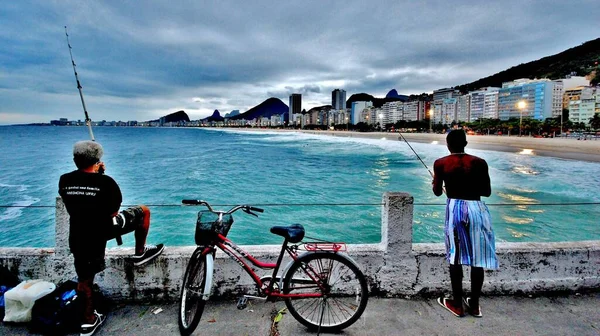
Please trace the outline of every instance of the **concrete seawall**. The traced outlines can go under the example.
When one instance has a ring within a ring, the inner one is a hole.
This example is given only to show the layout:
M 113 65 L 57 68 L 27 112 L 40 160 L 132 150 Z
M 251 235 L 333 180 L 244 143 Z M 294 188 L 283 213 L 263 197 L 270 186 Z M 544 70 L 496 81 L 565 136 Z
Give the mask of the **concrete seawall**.
M 388 192 L 383 195 L 381 242 L 377 244 L 348 245 L 348 252 L 360 265 L 368 279 L 371 292 L 376 295 L 387 296 L 405 296 L 434 294 L 450 290 L 444 244 L 416 244 L 412 243 L 413 215 L 413 197 L 406 193 Z M 499 271 L 487 272 L 483 290 L 488 294 L 501 294 L 570 291 L 600 288 L 600 241 L 544 243 L 497 243 L 497 250 L 500 266 Z M 127 301 L 170 300 L 178 298 L 181 283 L 188 259 L 195 247 L 167 247 L 164 253 L 155 261 L 141 268 L 134 267 L 131 258 L 133 248 L 114 248 L 107 251 L 107 269 L 96 277 L 97 282 L 105 293 L 114 299 Z M 61 199 L 56 200 L 56 248 L 0 248 L 0 264 L 19 276 L 20 280 L 31 279 L 45 279 L 56 283 L 76 278 L 72 258 L 68 250 L 68 215 Z M 217 253 L 214 294 L 227 296 L 245 292 L 252 292 L 254 284 L 249 276 L 232 260 L 222 253 Z M 281 246 L 265 245 L 242 247 L 259 259 L 274 262 Z M 269 275 L 269 271 L 259 271 L 258 275 Z

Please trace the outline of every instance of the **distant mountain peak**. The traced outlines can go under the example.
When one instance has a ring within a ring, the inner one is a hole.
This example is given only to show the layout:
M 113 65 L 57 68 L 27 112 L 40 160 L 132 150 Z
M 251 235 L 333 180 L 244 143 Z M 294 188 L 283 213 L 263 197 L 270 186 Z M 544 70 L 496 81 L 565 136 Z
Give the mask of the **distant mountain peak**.
M 249 120 L 255 119 L 260 117 L 264 117 L 269 118 L 274 115 L 279 115 L 287 113 L 289 109 L 287 105 L 277 98 L 272 97 L 267 99 L 258 105 L 239 115 L 231 116 L 230 119 L 236 120 L 240 119 Z

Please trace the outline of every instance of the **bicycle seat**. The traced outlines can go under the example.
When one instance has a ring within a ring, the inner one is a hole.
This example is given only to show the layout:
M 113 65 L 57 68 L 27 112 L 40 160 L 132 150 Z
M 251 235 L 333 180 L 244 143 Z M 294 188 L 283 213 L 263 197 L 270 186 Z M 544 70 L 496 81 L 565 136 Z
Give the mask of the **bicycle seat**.
M 270 229 L 271 233 L 281 236 L 285 238 L 292 243 L 297 243 L 301 241 L 304 237 L 305 233 L 304 227 L 300 224 L 294 224 L 290 226 L 275 226 Z

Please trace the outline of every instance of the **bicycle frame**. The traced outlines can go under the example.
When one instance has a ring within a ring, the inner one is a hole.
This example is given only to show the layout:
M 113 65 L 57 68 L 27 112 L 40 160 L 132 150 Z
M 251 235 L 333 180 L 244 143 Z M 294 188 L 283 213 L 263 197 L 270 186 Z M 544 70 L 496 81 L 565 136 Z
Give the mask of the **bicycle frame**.
M 207 247 L 204 253 L 215 251 L 215 246 L 220 249 L 239 264 L 254 281 L 260 293 L 264 293 L 267 299 L 274 298 L 318 298 L 323 296 L 322 292 L 295 294 L 287 294 L 281 293 L 279 289 L 275 290 L 273 288 L 285 253 L 287 252 L 295 262 L 298 258 L 298 254 L 292 248 L 288 247 L 288 241 L 284 240 L 278 259 L 276 263 L 271 263 L 261 262 L 249 253 L 227 238 L 218 233 L 218 240 L 213 247 Z M 271 280 L 267 288 L 263 289 L 264 283 L 251 266 L 246 261 L 246 260 L 256 267 L 262 269 L 273 269 Z M 303 268 L 308 277 L 318 285 L 321 290 L 324 290 L 320 277 L 311 269 Z

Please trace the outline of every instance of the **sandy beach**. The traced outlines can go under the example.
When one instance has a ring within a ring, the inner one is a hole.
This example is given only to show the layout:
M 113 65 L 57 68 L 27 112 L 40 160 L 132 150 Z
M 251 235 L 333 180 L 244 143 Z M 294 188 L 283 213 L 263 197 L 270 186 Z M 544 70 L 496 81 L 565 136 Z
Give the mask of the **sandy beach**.
M 524 151 L 531 151 L 531 155 L 546 156 L 582 161 L 600 162 L 600 139 L 592 140 L 579 140 L 571 138 L 544 138 L 522 137 L 494 136 L 470 135 L 466 137 L 468 142 L 467 150 L 470 148 L 476 149 L 518 153 Z M 399 133 L 377 132 L 330 131 L 288 130 L 262 129 L 256 128 L 242 129 L 236 128 L 237 131 L 244 131 L 259 132 L 263 131 L 296 132 L 327 136 L 350 137 L 393 140 L 394 141 L 402 140 Z M 445 134 L 415 133 L 401 133 L 408 142 L 432 143 L 437 141 L 437 145 L 445 145 Z

